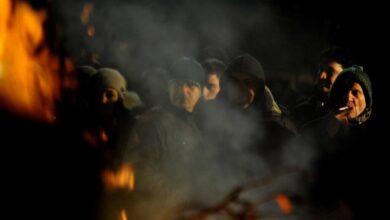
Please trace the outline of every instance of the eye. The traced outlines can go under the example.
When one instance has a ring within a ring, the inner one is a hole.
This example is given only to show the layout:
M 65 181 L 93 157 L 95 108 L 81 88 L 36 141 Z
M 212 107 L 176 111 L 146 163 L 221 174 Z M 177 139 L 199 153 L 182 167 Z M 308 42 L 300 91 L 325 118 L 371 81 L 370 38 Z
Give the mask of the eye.
M 357 97 L 361 97 L 363 95 L 362 91 L 357 89 L 353 89 L 351 92 L 353 96 Z
M 327 67 L 325 70 L 326 74 L 330 77 L 333 75 L 334 75 L 335 72 L 333 68 L 331 67 Z
M 206 85 L 207 89 L 211 90 L 213 87 L 213 85 L 209 83 Z
M 105 98 L 110 102 L 112 103 L 117 101 L 119 98 L 118 92 L 116 90 L 112 89 L 107 89 L 104 93 Z

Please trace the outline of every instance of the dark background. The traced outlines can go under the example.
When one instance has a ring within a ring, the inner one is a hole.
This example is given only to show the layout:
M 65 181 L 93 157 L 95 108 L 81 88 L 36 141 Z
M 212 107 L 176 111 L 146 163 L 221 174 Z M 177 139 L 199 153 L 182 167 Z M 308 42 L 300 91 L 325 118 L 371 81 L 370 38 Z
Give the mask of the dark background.
M 355 198 L 367 200 L 364 215 L 380 216 L 386 209 L 381 197 L 388 195 L 385 182 L 386 152 L 387 141 L 382 131 L 386 131 L 386 108 L 387 42 L 385 31 L 387 27 L 385 7 L 374 2 L 315 1 L 284 1 L 280 0 L 250 1 L 229 0 L 225 1 L 111 1 L 95 0 L 87 1 L 95 5 L 89 22 L 96 27 L 96 34 L 92 39 L 85 35 L 85 26 L 79 21 L 79 15 L 85 2 L 81 1 L 29 1 L 37 8 L 46 8 L 49 12 L 48 30 L 55 33 L 49 33 L 49 40 L 62 43 L 52 47 L 56 51 L 72 58 L 76 64 L 92 63 L 97 66 L 109 66 L 119 69 L 129 81 L 131 88 L 137 81 L 137 74 L 152 66 L 167 67 L 175 59 L 182 55 L 198 56 L 202 48 L 213 46 L 223 48 L 228 59 L 243 52 L 250 53 L 261 61 L 266 71 L 269 84 L 282 104 L 289 105 L 283 88 L 287 88 L 298 94 L 308 94 L 311 90 L 316 72 L 319 52 L 327 46 L 336 45 L 350 49 L 355 56 L 358 64 L 363 66 L 373 82 L 373 113 L 369 126 L 369 138 L 361 145 L 367 149 L 358 155 L 364 165 L 361 175 L 361 182 L 353 187 L 367 187 L 360 189 L 365 192 Z M 99 197 L 93 193 L 99 190 L 94 174 L 95 168 L 93 158 L 78 145 L 82 142 L 73 131 L 62 123 L 55 125 L 48 125 L 19 117 L 4 111 L 0 111 L 0 130 L 2 155 L 2 198 L 5 210 L 1 215 L 16 218 L 23 217 L 43 219 L 50 218 L 78 219 L 95 218 L 95 204 Z M 124 41 L 127 45 L 125 52 L 118 50 L 113 46 Z M 90 59 L 92 53 L 96 53 L 100 56 L 97 62 Z M 128 8 L 129 14 L 125 5 L 137 5 Z M 164 26 L 158 31 L 159 24 Z M 90 170 L 91 176 L 85 176 Z M 81 48 L 87 52 L 81 53 Z

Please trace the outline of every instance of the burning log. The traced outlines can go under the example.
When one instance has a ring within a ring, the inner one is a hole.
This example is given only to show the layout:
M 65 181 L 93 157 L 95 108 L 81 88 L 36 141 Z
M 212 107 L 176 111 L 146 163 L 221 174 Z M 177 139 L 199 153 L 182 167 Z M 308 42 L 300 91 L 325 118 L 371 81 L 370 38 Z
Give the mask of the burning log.
M 291 203 L 286 195 L 282 194 L 278 194 L 275 198 L 276 201 L 280 207 L 281 210 L 283 214 L 287 215 L 291 213 L 292 211 L 292 207 Z
M 295 173 L 302 171 L 298 168 L 290 168 L 277 172 L 255 181 L 249 183 L 243 186 L 240 186 L 231 191 L 223 200 L 212 207 L 205 207 L 201 204 L 192 202 L 178 206 L 171 213 L 176 216 L 174 217 L 170 214 L 162 219 L 166 220 L 176 219 L 197 220 L 204 220 L 214 215 L 221 214 L 221 213 L 228 217 L 228 219 L 241 220 L 251 220 L 265 218 L 274 218 L 286 216 L 292 213 L 292 206 L 290 201 L 286 195 L 279 193 L 273 193 L 265 199 L 263 199 L 256 203 L 247 201 L 241 198 L 243 193 L 256 189 L 260 189 L 269 185 L 276 179 L 282 176 Z M 266 204 L 270 202 L 276 202 L 280 208 L 280 212 L 276 213 L 257 213 L 256 208 L 260 205 Z M 188 215 L 184 217 L 180 215 L 187 212 Z
M 127 220 L 128 219 L 127 216 L 125 209 L 122 209 L 120 213 L 120 217 L 119 220 Z

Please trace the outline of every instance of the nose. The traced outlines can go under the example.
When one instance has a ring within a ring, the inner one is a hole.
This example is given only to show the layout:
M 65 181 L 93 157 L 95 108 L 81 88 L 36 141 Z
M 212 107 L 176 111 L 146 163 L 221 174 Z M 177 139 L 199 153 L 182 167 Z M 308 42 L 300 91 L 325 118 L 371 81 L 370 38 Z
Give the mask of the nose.
M 352 91 L 351 89 L 348 93 L 348 101 L 353 101 L 354 100 L 354 96 L 352 92 Z

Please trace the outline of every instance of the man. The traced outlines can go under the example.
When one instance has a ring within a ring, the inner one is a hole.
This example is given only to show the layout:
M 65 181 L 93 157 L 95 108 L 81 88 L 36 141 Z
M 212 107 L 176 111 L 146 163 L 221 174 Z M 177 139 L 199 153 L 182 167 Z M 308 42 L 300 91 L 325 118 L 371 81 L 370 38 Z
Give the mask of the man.
M 345 125 L 354 126 L 362 126 L 369 118 L 371 114 L 372 108 L 372 95 L 371 82 L 368 76 L 361 67 L 357 66 L 353 66 L 353 67 L 346 69 L 334 85 L 330 95 L 330 100 L 336 113 L 335 118 L 341 122 Z
M 159 219 L 168 208 L 171 208 L 183 201 L 183 196 L 184 188 L 192 186 L 195 177 L 193 177 L 193 170 L 199 162 L 197 159 L 200 152 L 204 152 L 201 136 L 197 126 L 194 121 L 194 114 L 196 111 L 198 103 L 202 95 L 202 84 L 204 80 L 205 73 L 201 65 L 192 58 L 182 57 L 173 63 L 169 71 L 168 89 L 169 103 L 161 108 L 156 108 L 143 114 L 137 121 L 130 143 L 127 147 L 124 160 L 128 161 L 135 166 L 137 185 L 133 194 L 135 203 L 131 205 L 129 213 L 131 219 Z M 145 212 L 142 207 L 154 207 L 153 212 Z
M 372 110 L 372 86 L 369 76 L 358 66 L 353 66 L 342 71 L 334 83 L 330 93 L 329 100 L 331 112 L 327 115 L 311 122 L 304 127 L 304 137 L 310 137 L 310 140 L 315 140 L 316 148 L 318 151 L 318 159 L 313 163 L 315 170 L 314 181 L 311 187 L 313 203 L 321 211 L 318 215 L 322 215 L 327 214 L 329 218 L 352 219 L 360 214 L 370 204 L 361 198 L 372 193 L 367 186 L 372 180 L 366 176 L 371 169 L 367 163 L 362 163 L 372 151 L 368 148 L 372 143 L 366 131 L 369 120 Z
M 348 50 L 338 47 L 332 47 L 323 51 L 321 54 L 319 67 L 318 82 L 316 86 L 314 94 L 308 99 L 301 102 L 294 107 L 291 113 L 291 117 L 295 124 L 298 130 L 305 124 L 308 122 L 325 115 L 329 112 L 328 100 L 331 89 L 337 77 L 343 69 L 352 66 L 352 60 Z
M 83 136 L 87 142 L 95 146 L 101 147 L 109 145 L 111 148 L 118 144 L 119 138 L 124 137 L 121 135 L 124 130 L 130 129 L 133 124 L 134 115 L 132 114 L 132 110 L 142 105 L 142 102 L 136 93 L 127 91 L 127 86 L 126 81 L 122 74 L 116 70 L 111 68 L 99 68 L 96 72 L 88 81 L 86 87 L 86 114 L 85 116 L 87 121 L 85 131 L 83 132 Z
M 202 95 L 202 82 L 204 82 L 204 71 L 201 65 L 192 58 L 183 57 L 174 62 L 169 71 L 168 91 L 169 101 L 168 105 L 145 114 L 138 120 L 130 150 L 129 155 L 134 163 L 147 164 L 160 168 L 162 163 L 176 161 L 185 157 L 189 150 L 196 149 L 201 141 L 200 135 L 198 129 L 193 119 L 195 110 Z
M 279 166 L 280 160 L 280 150 L 292 135 L 283 125 L 280 119 L 280 115 L 275 113 L 275 107 L 276 103 L 265 83 L 265 73 L 260 62 L 250 55 L 245 54 L 237 57 L 231 61 L 227 68 L 221 81 L 221 90 L 215 103 L 209 107 L 202 121 L 202 131 L 210 144 L 227 150 L 238 149 L 244 152 L 249 151 L 254 152 L 263 157 L 271 165 Z
M 339 136 L 351 135 L 353 132 L 362 131 L 372 112 L 372 88 L 370 79 L 367 74 L 363 71 L 361 67 L 355 65 L 343 71 L 335 82 L 331 91 L 329 98 L 329 105 L 331 110 L 329 114 L 313 121 L 309 123 L 305 126 L 305 130 L 310 131 L 313 127 L 315 132 L 324 137 L 333 139 Z
M 215 59 L 208 59 L 203 63 L 203 67 L 206 73 L 206 84 L 203 90 L 204 100 L 207 101 L 214 100 L 217 96 L 220 90 L 220 79 L 222 75 L 226 68 L 226 66 L 222 61 Z

